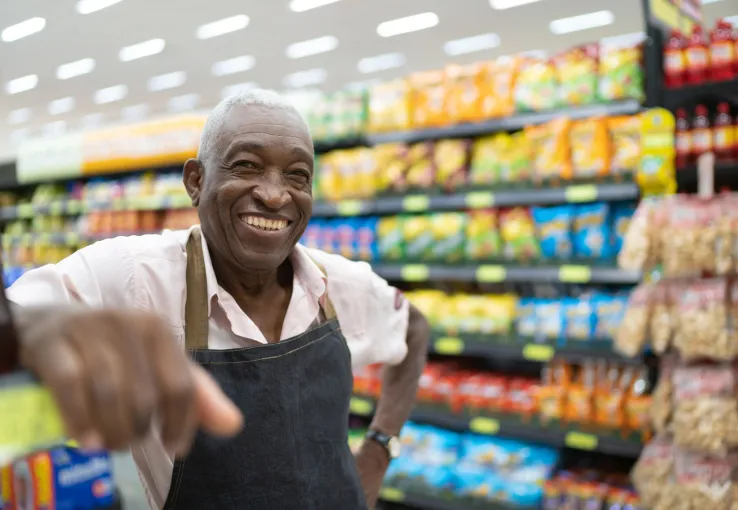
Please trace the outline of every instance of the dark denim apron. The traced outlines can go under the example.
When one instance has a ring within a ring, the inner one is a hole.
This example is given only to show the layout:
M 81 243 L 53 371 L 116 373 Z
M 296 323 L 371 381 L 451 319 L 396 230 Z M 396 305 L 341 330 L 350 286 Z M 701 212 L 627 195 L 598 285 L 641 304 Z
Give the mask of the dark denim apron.
M 244 415 L 244 430 L 233 439 L 221 439 L 199 432 L 192 449 L 186 457 L 175 461 L 170 489 L 164 509 L 184 510 L 368 510 L 353 457 L 348 444 L 349 403 L 353 384 L 350 354 L 329 300 L 321 309 L 321 318 L 305 333 L 278 343 L 226 350 L 208 350 L 208 297 L 200 231 L 195 229 L 187 242 L 186 305 L 186 347 L 192 358 L 211 374 Z

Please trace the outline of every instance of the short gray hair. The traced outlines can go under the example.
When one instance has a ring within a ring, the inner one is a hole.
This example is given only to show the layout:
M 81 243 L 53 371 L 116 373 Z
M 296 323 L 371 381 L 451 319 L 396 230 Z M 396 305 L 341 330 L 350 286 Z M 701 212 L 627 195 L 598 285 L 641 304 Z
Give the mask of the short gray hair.
M 309 132 L 307 124 L 297 109 L 283 96 L 274 91 L 263 89 L 253 89 L 226 97 L 215 107 L 208 117 L 201 134 L 198 155 L 199 160 L 211 153 L 214 145 L 217 133 L 223 128 L 227 116 L 233 107 L 255 105 L 269 108 L 282 109 L 294 114 L 304 122 L 305 130 Z

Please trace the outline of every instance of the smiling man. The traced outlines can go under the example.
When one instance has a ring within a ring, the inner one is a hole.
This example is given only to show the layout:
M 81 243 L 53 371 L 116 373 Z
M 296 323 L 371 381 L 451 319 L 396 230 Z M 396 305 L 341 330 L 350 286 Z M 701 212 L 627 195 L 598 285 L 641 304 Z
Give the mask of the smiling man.
M 429 330 L 424 317 L 366 265 L 297 245 L 311 217 L 314 164 L 312 141 L 306 124 L 297 111 L 274 92 L 256 91 L 224 100 L 210 115 L 202 135 L 199 155 L 184 165 L 184 183 L 200 218 L 200 225 L 187 231 L 110 239 L 87 247 L 59 263 L 30 271 L 7 291 L 9 299 L 17 305 L 22 360 L 54 393 L 70 434 L 89 447 L 131 448 L 152 508 L 190 509 L 319 510 L 363 510 L 374 505 L 388 463 L 397 453 L 397 435 L 409 415 L 425 360 Z M 385 363 L 382 394 L 365 443 L 354 459 L 349 450 L 347 430 L 353 367 Z

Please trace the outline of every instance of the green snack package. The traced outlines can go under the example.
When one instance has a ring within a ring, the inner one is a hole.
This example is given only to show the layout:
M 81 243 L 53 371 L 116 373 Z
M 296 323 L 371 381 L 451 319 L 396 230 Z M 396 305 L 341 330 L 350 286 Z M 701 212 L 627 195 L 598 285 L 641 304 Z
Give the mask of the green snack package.
M 498 226 L 498 220 L 496 210 L 479 210 L 470 212 L 468 222 L 466 228 L 466 259 L 474 261 L 481 261 L 497 259 L 502 257 L 502 240 Z
M 436 261 L 450 263 L 456 263 L 463 259 L 465 251 L 466 231 L 467 215 L 463 213 L 439 213 L 431 215 L 430 229 L 432 233 L 431 256 L 431 260 Z
M 528 262 L 540 258 L 540 247 L 535 234 L 535 225 L 527 209 L 523 208 L 513 208 L 500 214 L 500 229 L 501 235 L 504 245 L 504 255 L 506 259 L 522 262 Z
M 431 228 L 432 221 L 430 216 L 424 215 L 416 215 L 406 217 L 402 225 L 402 229 L 405 246 L 405 255 L 408 260 L 413 261 L 425 261 L 432 260 L 432 247 L 434 243 L 434 234 Z
M 378 249 L 380 261 L 400 261 L 404 259 L 405 255 L 405 247 L 403 226 L 405 218 L 401 216 L 389 216 L 380 219 L 378 225 Z

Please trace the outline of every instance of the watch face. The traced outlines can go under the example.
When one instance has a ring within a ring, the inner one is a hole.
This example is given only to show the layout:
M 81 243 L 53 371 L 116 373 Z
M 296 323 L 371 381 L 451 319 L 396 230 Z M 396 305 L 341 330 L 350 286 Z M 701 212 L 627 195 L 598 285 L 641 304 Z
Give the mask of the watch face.
M 388 448 L 391 458 L 394 459 L 399 457 L 401 452 L 401 445 L 400 440 L 396 437 L 392 437 L 388 443 Z

